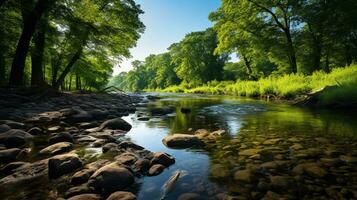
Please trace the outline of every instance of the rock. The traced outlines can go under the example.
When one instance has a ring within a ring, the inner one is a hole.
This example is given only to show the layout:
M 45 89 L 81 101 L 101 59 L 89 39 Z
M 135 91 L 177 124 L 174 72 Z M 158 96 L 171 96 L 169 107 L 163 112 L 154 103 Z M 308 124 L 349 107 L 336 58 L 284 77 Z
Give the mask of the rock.
M 118 163 L 126 165 L 131 165 L 135 162 L 136 162 L 138 158 L 135 154 L 127 152 L 122 154 L 121 154 L 117 156 L 114 158 Z
M 218 130 L 210 133 L 209 135 L 215 137 L 220 137 L 228 133 L 224 130 L 222 129 L 220 130 Z
M 64 128 L 60 126 L 51 126 L 53 127 L 49 127 L 47 130 L 50 132 L 59 132 L 64 130 Z
M 177 200 L 204 200 L 206 199 L 202 197 L 198 194 L 194 193 L 183 193 L 185 194 L 181 194 L 178 198 Z
M 30 133 L 32 135 L 42 135 L 43 134 L 43 130 L 42 129 L 37 127 L 34 127 L 30 129 L 29 128 L 28 133 Z
M 149 170 L 148 175 L 153 176 L 155 176 L 161 173 L 162 173 L 162 172 L 165 168 L 165 166 L 160 164 L 155 164 L 151 166 Z
M 357 163 L 357 157 L 355 157 L 347 155 L 342 155 L 338 158 L 342 161 L 348 163 L 353 164 Z
M 266 162 L 260 165 L 261 168 L 268 169 L 274 169 L 283 167 L 288 164 L 288 161 L 269 161 L 271 162 Z
M 97 127 L 100 125 L 96 122 L 83 122 L 78 124 L 81 129 L 88 129 L 96 127 Z
M 273 145 L 281 141 L 281 139 L 279 138 L 275 138 L 277 139 L 269 139 L 264 141 L 263 144 L 266 145 Z
M 215 164 L 211 166 L 210 171 L 210 175 L 214 178 L 225 178 L 229 176 L 229 171 L 226 167 L 221 164 Z
M 32 139 L 33 139 L 33 136 L 30 134 L 24 131 L 16 129 L 13 129 L 9 130 L 0 134 L 0 144 L 4 144 L 6 147 L 10 148 L 15 147 L 19 147 L 24 145 Z
M 97 170 L 90 178 L 88 182 L 90 186 L 94 187 L 97 191 L 103 194 L 110 194 L 116 191 L 121 190 L 129 186 L 134 183 L 134 177 L 132 173 L 127 169 L 123 167 L 117 163 L 112 163 L 104 166 Z
M 183 107 L 182 107 L 180 111 L 181 111 L 181 112 L 186 114 L 191 112 L 191 108 Z
M 150 112 L 151 112 L 152 115 L 164 115 L 169 114 L 174 112 L 174 109 L 170 107 L 166 107 L 168 108 L 151 108 Z
M 150 160 L 146 159 L 138 159 L 134 164 L 134 165 L 133 169 L 138 172 L 143 172 L 147 171 L 150 167 Z
M 140 121 L 148 121 L 151 119 L 149 117 L 144 116 L 136 118 Z
M 168 147 L 177 148 L 185 148 L 201 146 L 204 144 L 198 137 L 194 135 L 182 134 L 174 134 L 166 137 L 162 140 L 163 144 L 164 144 Z
M 293 171 L 293 173 L 300 175 L 304 173 L 308 174 L 308 175 L 316 178 L 320 178 L 324 177 L 327 173 L 326 170 L 325 170 L 318 165 L 319 164 L 313 163 L 302 163 L 304 164 L 300 164 L 293 168 L 295 169 L 291 170 Z
M 170 155 L 166 153 L 160 152 L 156 152 L 155 154 L 154 152 L 153 158 L 151 160 L 151 165 L 156 164 L 161 164 L 167 167 L 175 163 L 175 159 Z
M 87 184 L 84 184 L 82 185 L 70 188 L 65 194 L 65 197 L 68 198 L 78 195 L 91 193 L 95 193 L 94 189 L 87 186 Z
M 199 138 L 203 138 L 209 135 L 210 133 L 208 130 L 204 129 L 200 129 L 196 130 L 194 134 L 198 136 Z
M 283 190 L 292 188 L 296 186 L 296 184 L 295 179 L 291 177 L 281 176 L 270 176 L 270 180 L 272 188 L 276 189 L 277 190 Z
M 247 169 L 243 170 L 240 170 L 236 171 L 234 175 L 234 179 L 237 181 L 247 182 L 248 183 L 252 182 L 252 174 L 251 170 Z
M 94 168 L 88 168 L 84 169 L 75 173 L 71 178 L 71 183 L 75 185 L 81 184 L 87 182 L 92 174 L 96 171 L 95 170 Z
M 43 149 L 38 153 L 43 154 L 55 155 L 67 152 L 72 150 L 73 148 L 73 144 L 68 142 L 60 142 L 55 144 L 54 144 L 47 147 Z
M 10 187 L 21 184 L 34 182 L 37 181 L 44 181 L 48 179 L 48 159 L 43 160 L 39 161 L 29 164 L 25 164 L 20 167 L 16 168 L 12 174 L 0 179 L 0 186 L 6 186 Z
M 52 144 L 58 143 L 61 142 L 68 142 L 73 143 L 74 141 L 72 135 L 68 133 L 64 132 L 60 133 L 59 133 L 53 136 L 49 139 L 49 143 Z
M 1 124 L 3 125 L 0 125 L 0 133 L 1 133 L 5 132 L 11 129 L 11 127 L 5 124 Z
M 11 174 L 15 172 L 15 168 L 16 169 L 26 164 L 30 164 L 28 162 L 24 162 L 18 161 L 17 162 L 13 162 L 6 165 L 2 168 L 1 167 L 0 173 L 6 175 L 7 175 Z
M 301 144 L 297 143 L 289 147 L 293 150 L 299 150 L 304 148 Z
M 106 129 L 104 128 L 115 130 L 120 129 L 118 130 L 129 131 L 132 127 L 132 126 L 124 120 L 120 118 L 113 118 L 115 119 L 111 119 L 104 122 L 100 125 L 100 129 Z
M 145 148 L 141 146 L 140 146 L 129 141 L 124 141 L 119 144 L 119 148 L 126 149 L 130 148 L 131 149 L 138 150 L 142 150 Z
M 12 148 L 10 149 L 0 150 L 0 163 L 6 163 L 18 160 L 18 158 L 25 154 L 25 151 L 22 150 L 17 148 Z
M 100 195 L 96 194 L 83 194 L 75 196 L 74 196 L 68 199 L 69 200 L 101 200 L 101 199 Z
M 256 154 L 259 154 L 260 152 L 260 150 L 258 149 L 245 149 L 247 150 L 240 151 L 239 154 L 241 156 L 252 156 Z
M 63 175 L 74 171 L 82 166 L 82 162 L 79 158 L 77 154 L 71 153 L 67 153 L 69 154 L 58 155 L 53 157 L 49 159 L 48 163 L 49 177 L 52 178 L 57 178 Z
M 118 191 L 113 193 L 105 200 L 136 200 L 136 196 L 133 193 L 129 192 L 122 191 Z
M 5 124 L 13 129 L 22 129 L 26 126 L 25 125 L 24 123 L 17 122 L 10 120 L 1 120 L 0 123 L 1 123 Z
M 102 148 L 102 152 L 105 153 L 111 150 L 118 150 L 118 144 L 114 143 L 109 143 L 105 144 Z

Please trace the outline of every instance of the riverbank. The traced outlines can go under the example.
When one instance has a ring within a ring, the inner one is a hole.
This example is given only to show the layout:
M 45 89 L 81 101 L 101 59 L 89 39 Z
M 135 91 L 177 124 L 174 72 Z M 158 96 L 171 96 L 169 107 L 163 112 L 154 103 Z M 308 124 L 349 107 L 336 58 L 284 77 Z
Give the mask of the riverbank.
M 157 89 L 153 91 L 161 92 L 184 93 L 215 94 L 218 95 L 228 95 L 258 98 L 262 98 L 274 100 L 282 100 L 297 104 L 314 107 L 325 107 L 329 108 L 350 107 L 357 107 L 357 65 L 344 68 L 335 68 L 331 73 L 320 72 L 316 72 L 309 76 L 298 74 L 285 75 L 281 77 L 272 77 L 263 78 L 257 81 L 217 82 L 219 81 L 214 81 L 202 86 L 192 88 L 184 84 L 173 86 L 163 89 Z
M 9 91 L 1 100 L 0 113 L 0 190 L 3 199 L 68 199 L 72 200 L 85 199 L 134 199 L 139 187 L 139 180 L 145 176 L 154 176 L 159 174 L 176 161 L 173 157 L 163 152 L 152 152 L 128 140 L 125 135 L 133 127 L 121 117 L 127 116 L 145 103 L 144 97 L 122 94 L 67 93 L 39 94 Z

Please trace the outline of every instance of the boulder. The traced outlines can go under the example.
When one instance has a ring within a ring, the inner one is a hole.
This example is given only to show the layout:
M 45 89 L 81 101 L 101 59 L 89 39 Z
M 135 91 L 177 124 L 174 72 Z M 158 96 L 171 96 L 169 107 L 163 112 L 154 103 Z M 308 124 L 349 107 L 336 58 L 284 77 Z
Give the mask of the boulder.
M 71 188 L 66 191 L 65 196 L 67 198 L 68 198 L 79 195 L 83 194 L 94 193 L 95 193 L 94 189 L 87 186 L 89 185 L 86 184 L 84 184 L 79 186 L 73 187 Z
M 100 125 L 100 129 L 108 129 L 117 130 L 117 129 L 125 131 L 130 131 L 132 127 L 131 125 L 124 120 L 120 118 L 113 118 L 115 119 L 111 119 L 104 122 Z
M 110 194 L 116 191 L 121 190 L 129 186 L 134 183 L 134 177 L 132 173 L 127 169 L 119 164 L 115 162 L 114 163 L 108 164 L 102 167 L 95 172 L 90 178 L 88 182 L 89 186 L 93 187 L 99 192 L 103 194 Z
M 175 159 L 170 155 L 166 153 L 160 152 L 156 152 L 155 154 L 154 152 L 153 158 L 151 160 L 151 165 L 156 164 L 161 164 L 167 167 L 175 163 Z
M 1 124 L 3 125 L 0 125 L 0 133 L 1 133 L 5 132 L 11 129 L 11 127 L 5 124 Z
M 32 135 L 42 135 L 43 134 L 43 130 L 42 129 L 37 127 L 34 127 L 30 129 L 29 128 L 28 133 L 30 133 Z
M 25 164 L 13 170 L 14 172 L 11 174 L 1 179 L 0 180 L 0 187 L 3 186 L 10 187 L 21 184 L 38 181 L 43 181 L 47 179 L 48 177 L 48 159 L 44 159 L 46 160 L 42 160 L 29 164 Z
M 10 120 L 1 120 L 0 123 L 6 124 L 7 125 L 13 129 L 22 129 L 26 126 L 24 125 L 26 124 L 18 122 Z
M 132 153 L 128 152 L 124 153 L 123 153 L 119 155 L 114 158 L 118 163 L 126 165 L 131 165 L 135 163 L 133 162 L 136 162 L 138 158 L 138 156 Z
M 72 150 L 73 148 L 73 144 L 68 142 L 60 142 L 55 144 L 54 144 L 47 147 L 43 149 L 38 153 L 43 154 L 55 155 L 67 152 Z
M 155 176 L 161 173 L 162 173 L 162 172 L 165 168 L 165 166 L 160 164 L 154 164 L 156 165 L 152 165 L 149 170 L 148 173 L 149 176 Z
M 13 129 L 9 130 L 0 134 L 0 144 L 4 144 L 6 147 L 10 148 L 15 147 L 19 147 L 24 145 L 32 139 L 33 139 L 33 136 L 30 134 L 24 131 L 17 129 Z
M 49 143 L 52 144 L 58 143 L 61 142 L 68 142 L 73 143 L 74 141 L 72 135 L 68 133 L 64 132 L 56 134 L 49 139 Z
M 0 163 L 6 163 L 18 160 L 19 157 L 25 153 L 26 152 L 22 150 L 17 148 L 12 148 L 10 149 L 0 150 Z
M 124 141 L 119 144 L 119 148 L 124 149 L 128 149 L 128 148 L 136 150 L 142 150 L 145 148 L 141 146 L 136 144 L 129 141 Z
M 80 194 L 82 195 L 77 195 L 70 198 L 67 200 L 101 200 L 101 196 L 97 194 Z
M 16 162 L 12 162 L 8 164 L 1 168 L 0 173 L 6 175 L 8 175 L 14 173 L 16 169 L 26 164 L 30 164 L 28 162 L 24 162 L 18 161 Z
M 240 170 L 236 171 L 234 175 L 234 179 L 237 181 L 250 183 L 251 181 L 252 183 L 252 174 L 251 170 L 247 169 L 243 170 Z
M 94 168 L 86 168 L 82 170 L 75 173 L 71 178 L 71 183 L 75 185 L 81 184 L 87 182 L 92 174 L 96 171 L 95 170 Z
M 77 154 L 71 153 L 67 153 L 69 154 L 58 155 L 53 157 L 49 159 L 48 163 L 49 177 L 52 178 L 57 178 L 65 174 L 70 173 L 79 168 L 82 166 L 82 162 L 79 158 Z
M 109 143 L 105 144 L 102 148 L 102 152 L 105 153 L 111 150 L 118 150 L 118 144 L 114 143 Z
M 308 175 L 313 177 L 316 178 L 320 178 L 324 177 L 327 173 L 325 169 L 321 168 L 317 163 L 302 163 L 293 168 L 293 173 L 300 175 L 304 173 L 308 174 Z
M 172 134 L 174 135 L 170 135 L 164 138 L 162 141 L 167 147 L 178 148 L 182 148 L 197 147 L 201 146 L 204 144 L 196 135 L 180 134 Z
M 138 159 L 134 164 L 134 165 L 133 169 L 138 172 L 143 172 L 147 171 L 150 167 L 150 160 L 146 159 Z
M 122 191 L 118 191 L 113 193 L 105 200 L 136 200 L 136 196 L 133 193 L 129 192 Z

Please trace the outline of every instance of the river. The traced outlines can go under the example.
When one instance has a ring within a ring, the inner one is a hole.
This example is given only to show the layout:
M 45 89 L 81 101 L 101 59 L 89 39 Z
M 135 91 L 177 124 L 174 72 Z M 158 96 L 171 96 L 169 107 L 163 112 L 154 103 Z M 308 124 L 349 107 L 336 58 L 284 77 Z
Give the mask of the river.
M 185 171 L 184 176 L 180 177 L 165 199 L 177 199 L 182 193 L 195 193 L 206 199 L 229 195 L 242 199 L 259 199 L 264 197 L 270 199 L 276 197 L 317 199 L 322 198 L 342 197 L 348 199 L 356 195 L 357 179 L 356 159 L 357 153 L 356 141 L 357 131 L 357 116 L 355 112 L 327 110 L 310 110 L 289 105 L 256 100 L 224 96 L 218 96 L 183 94 L 153 94 L 161 98 L 137 110 L 137 112 L 123 118 L 134 126 L 127 135 L 129 139 L 151 151 L 164 151 L 175 157 L 177 162 L 158 176 L 152 177 L 144 177 L 140 184 L 138 199 L 160 199 L 163 193 L 163 185 L 175 171 L 180 170 Z M 169 134 L 178 133 L 187 133 L 191 134 L 198 129 L 205 129 L 212 131 L 223 129 L 227 131 L 228 135 L 202 149 L 171 149 L 164 146 L 161 140 Z M 139 114 L 148 114 L 151 107 L 171 107 L 175 108 L 176 112 L 161 117 L 151 117 L 149 121 L 141 121 L 137 120 Z M 251 168 L 254 174 L 250 174 L 248 180 L 234 176 L 245 176 L 236 172 Z M 313 163 L 301 172 L 294 167 L 305 163 Z M 192 112 L 184 114 L 180 111 L 181 107 L 190 108 Z

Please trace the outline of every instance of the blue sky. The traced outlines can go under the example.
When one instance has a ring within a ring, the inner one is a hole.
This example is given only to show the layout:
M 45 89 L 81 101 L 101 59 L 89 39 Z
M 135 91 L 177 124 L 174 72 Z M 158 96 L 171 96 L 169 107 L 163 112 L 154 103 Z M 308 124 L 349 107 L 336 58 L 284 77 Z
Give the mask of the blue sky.
M 134 60 L 144 60 L 148 55 L 166 52 L 168 47 L 173 43 L 180 41 L 187 33 L 195 31 L 200 31 L 212 26 L 212 24 L 208 19 L 209 13 L 216 10 L 220 5 L 220 0 L 136 0 L 137 3 L 140 4 L 142 9 L 145 13 L 141 17 L 142 22 L 145 24 L 146 28 L 145 32 L 139 40 L 135 48 L 131 49 L 132 57 L 131 59 L 125 60 L 118 66 L 114 67 L 114 76 L 121 72 L 131 70 L 131 62 Z

